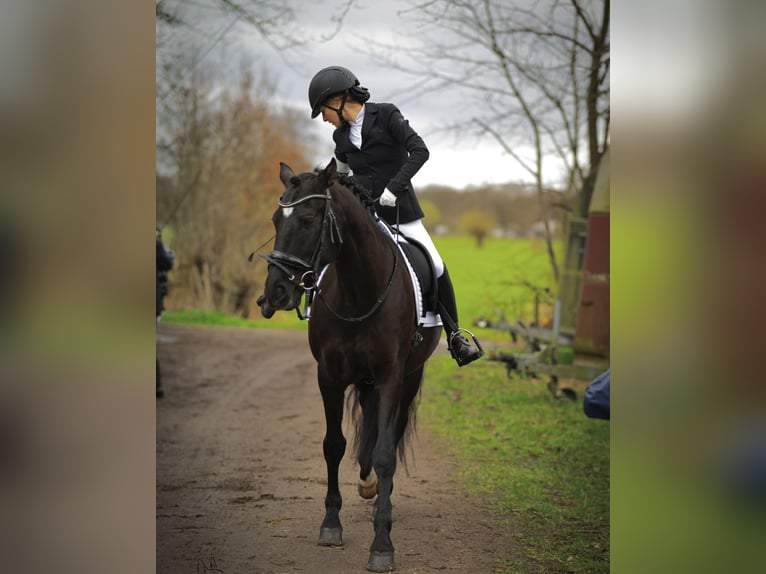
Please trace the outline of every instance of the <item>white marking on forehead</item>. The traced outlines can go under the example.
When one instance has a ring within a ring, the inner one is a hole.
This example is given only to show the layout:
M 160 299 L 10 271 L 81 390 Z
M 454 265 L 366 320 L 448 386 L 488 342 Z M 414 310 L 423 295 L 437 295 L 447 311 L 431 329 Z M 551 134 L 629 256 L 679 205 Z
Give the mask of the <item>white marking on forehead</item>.
M 294 208 L 292 207 L 282 207 L 283 217 L 288 218 L 290 217 L 292 213 Z

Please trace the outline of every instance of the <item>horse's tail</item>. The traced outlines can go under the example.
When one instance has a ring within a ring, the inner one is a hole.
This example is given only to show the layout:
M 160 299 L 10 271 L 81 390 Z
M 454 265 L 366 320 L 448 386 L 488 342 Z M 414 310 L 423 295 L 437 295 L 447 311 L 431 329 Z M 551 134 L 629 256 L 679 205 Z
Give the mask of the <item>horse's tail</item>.
M 414 461 L 414 450 L 412 447 L 412 441 L 416 435 L 417 411 L 419 400 L 419 391 L 416 397 L 406 405 L 402 405 L 406 410 L 398 416 L 402 417 L 403 428 L 397 446 L 398 455 L 406 472 L 408 472 L 407 461 L 408 454 Z
M 373 388 L 364 388 L 367 382 L 355 384 L 351 386 L 346 398 L 346 410 L 354 428 L 353 449 L 355 458 L 359 463 L 364 474 L 368 474 L 372 458 L 372 451 L 375 447 L 377 423 L 377 410 L 376 405 L 370 405 L 368 417 L 363 417 L 363 400 L 367 400 L 366 395 L 370 394 L 369 400 L 376 402 Z
M 362 470 L 367 472 L 371 463 L 373 450 L 377 440 L 378 418 L 377 399 L 372 384 L 360 383 L 352 386 L 347 396 L 347 411 L 354 429 L 353 450 Z M 419 379 L 415 389 L 409 389 L 405 388 L 402 400 L 397 411 L 395 429 L 397 454 L 406 471 L 408 459 L 414 460 L 414 450 L 410 447 L 416 431 L 417 411 L 420 387 Z
M 421 394 L 423 371 L 423 365 L 415 371 L 405 376 L 402 397 L 400 404 L 400 411 L 397 415 L 397 447 L 399 457 L 407 472 L 407 459 L 408 451 L 414 461 L 414 451 L 411 447 L 412 440 L 415 436 L 417 423 L 417 412 Z

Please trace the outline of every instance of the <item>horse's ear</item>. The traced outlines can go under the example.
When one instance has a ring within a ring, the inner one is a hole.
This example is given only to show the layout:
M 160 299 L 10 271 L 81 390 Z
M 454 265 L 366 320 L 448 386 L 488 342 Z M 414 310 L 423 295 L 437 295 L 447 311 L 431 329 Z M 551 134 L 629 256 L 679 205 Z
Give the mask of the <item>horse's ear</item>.
M 328 185 L 336 178 L 337 166 L 335 158 L 333 157 L 325 168 L 322 173 Z
M 286 164 L 280 161 L 280 179 L 286 188 L 289 181 L 295 174 L 293 170 Z

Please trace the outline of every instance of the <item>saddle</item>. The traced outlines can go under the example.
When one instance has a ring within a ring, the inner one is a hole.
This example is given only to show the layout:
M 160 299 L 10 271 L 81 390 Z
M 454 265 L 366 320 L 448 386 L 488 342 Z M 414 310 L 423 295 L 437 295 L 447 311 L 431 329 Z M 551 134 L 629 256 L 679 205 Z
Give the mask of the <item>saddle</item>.
M 419 283 L 423 304 L 423 314 L 430 312 L 434 314 L 438 314 L 437 305 L 438 298 L 436 273 L 432 258 L 424 246 L 416 240 L 409 237 L 405 236 L 400 233 L 398 244 L 403 254 L 407 259 L 417 278 Z

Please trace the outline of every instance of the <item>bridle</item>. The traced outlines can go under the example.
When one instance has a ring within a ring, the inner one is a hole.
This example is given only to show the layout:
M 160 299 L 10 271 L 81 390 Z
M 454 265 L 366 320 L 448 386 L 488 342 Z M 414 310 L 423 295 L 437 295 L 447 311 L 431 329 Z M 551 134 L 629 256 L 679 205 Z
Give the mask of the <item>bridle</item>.
M 279 206 L 285 208 L 291 208 L 310 199 L 322 199 L 326 200 L 322 226 L 319 237 L 309 262 L 297 256 L 278 250 L 273 250 L 267 254 L 258 254 L 271 265 L 275 266 L 285 273 L 287 280 L 308 292 L 315 288 L 318 275 L 317 262 L 326 228 L 329 224 L 329 231 L 330 241 L 335 245 L 337 237 L 338 246 L 343 243 L 334 213 L 332 211 L 330 204 L 331 197 L 328 188 L 324 194 L 312 194 L 291 202 L 278 201 Z M 293 270 L 294 268 L 300 274 L 300 278 Z
M 322 227 L 315 248 L 309 261 L 303 259 L 292 254 L 277 250 L 273 250 L 266 255 L 259 253 L 258 255 L 285 273 L 287 280 L 304 290 L 309 298 L 314 290 L 327 308 L 335 317 L 348 322 L 361 322 L 372 316 L 379 308 L 387 297 L 393 284 L 399 261 L 398 249 L 395 244 L 391 245 L 394 256 L 394 264 L 387 284 L 383 292 L 377 299 L 369 311 L 359 316 L 346 316 L 336 311 L 325 298 L 321 288 L 316 290 L 319 270 L 317 266 L 319 254 L 325 237 L 325 230 L 329 226 L 329 236 L 330 242 L 339 246 L 343 244 L 340 230 L 330 204 L 331 197 L 328 187 L 323 194 L 312 194 L 291 202 L 285 202 L 280 199 L 278 203 L 280 207 L 292 207 L 310 199 L 322 199 L 326 200 Z

